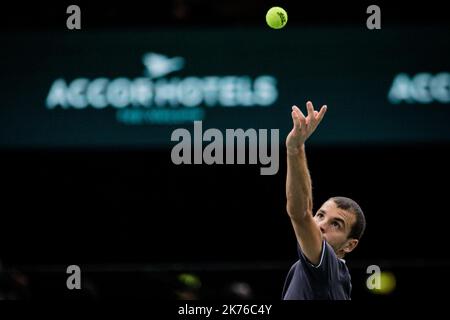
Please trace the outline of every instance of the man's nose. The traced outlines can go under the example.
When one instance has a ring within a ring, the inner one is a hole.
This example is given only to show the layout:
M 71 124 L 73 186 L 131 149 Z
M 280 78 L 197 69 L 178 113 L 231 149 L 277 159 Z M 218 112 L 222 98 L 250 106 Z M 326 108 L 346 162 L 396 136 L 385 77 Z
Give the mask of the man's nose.
M 323 223 L 319 225 L 320 231 L 323 233 L 325 233 L 324 223 L 323 225 Z

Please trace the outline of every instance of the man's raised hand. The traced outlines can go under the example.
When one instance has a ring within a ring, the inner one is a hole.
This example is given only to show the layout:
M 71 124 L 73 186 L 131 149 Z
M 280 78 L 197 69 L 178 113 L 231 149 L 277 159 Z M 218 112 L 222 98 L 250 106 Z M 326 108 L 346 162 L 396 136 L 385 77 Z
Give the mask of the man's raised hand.
M 319 112 L 314 110 L 312 102 L 308 101 L 306 105 L 308 113 L 307 117 L 305 117 L 301 110 L 297 106 L 293 106 L 291 114 L 293 121 L 293 128 L 288 135 L 286 141 L 286 145 L 288 153 L 298 153 L 303 147 L 304 143 L 315 130 L 323 118 L 325 114 L 327 109 L 326 105 L 322 106 Z

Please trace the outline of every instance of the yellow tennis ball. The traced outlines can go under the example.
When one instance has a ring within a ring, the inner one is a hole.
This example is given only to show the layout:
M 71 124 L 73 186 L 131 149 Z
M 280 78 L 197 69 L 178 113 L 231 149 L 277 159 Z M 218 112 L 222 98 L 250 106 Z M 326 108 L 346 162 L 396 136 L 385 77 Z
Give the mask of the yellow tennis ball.
M 188 287 L 197 289 L 201 287 L 201 283 L 200 279 L 196 276 L 192 274 L 183 273 L 178 276 L 178 280 Z
M 379 288 L 375 288 L 373 289 L 373 293 L 380 294 L 388 294 L 395 290 L 396 286 L 396 279 L 393 273 L 391 272 L 381 272 L 380 275 L 380 286 Z
M 279 7 L 273 7 L 268 10 L 268 11 L 266 15 L 266 21 L 268 25 L 272 28 L 276 29 L 280 29 L 284 27 L 286 25 L 288 18 L 287 13 L 283 8 Z

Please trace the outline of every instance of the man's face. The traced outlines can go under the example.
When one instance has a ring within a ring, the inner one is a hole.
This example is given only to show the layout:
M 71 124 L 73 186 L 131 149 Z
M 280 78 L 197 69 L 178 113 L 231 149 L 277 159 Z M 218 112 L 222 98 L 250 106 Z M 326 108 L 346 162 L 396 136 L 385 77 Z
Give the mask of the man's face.
M 342 258 L 347 253 L 351 251 L 356 247 L 358 240 L 354 239 L 348 239 L 348 236 L 354 223 L 355 223 L 356 219 L 355 215 L 348 211 L 338 208 L 333 200 L 327 200 L 317 212 L 314 218 L 322 233 L 323 237 L 333 248 L 338 257 Z

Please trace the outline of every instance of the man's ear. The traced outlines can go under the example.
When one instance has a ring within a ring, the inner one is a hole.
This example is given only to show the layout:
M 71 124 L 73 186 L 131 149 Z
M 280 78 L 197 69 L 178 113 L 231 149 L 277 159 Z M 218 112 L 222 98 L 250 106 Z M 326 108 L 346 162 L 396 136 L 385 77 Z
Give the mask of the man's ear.
M 352 238 L 352 239 L 347 240 L 347 242 L 344 247 L 343 249 L 346 254 L 349 253 L 355 249 L 358 244 L 359 240 L 355 239 Z

